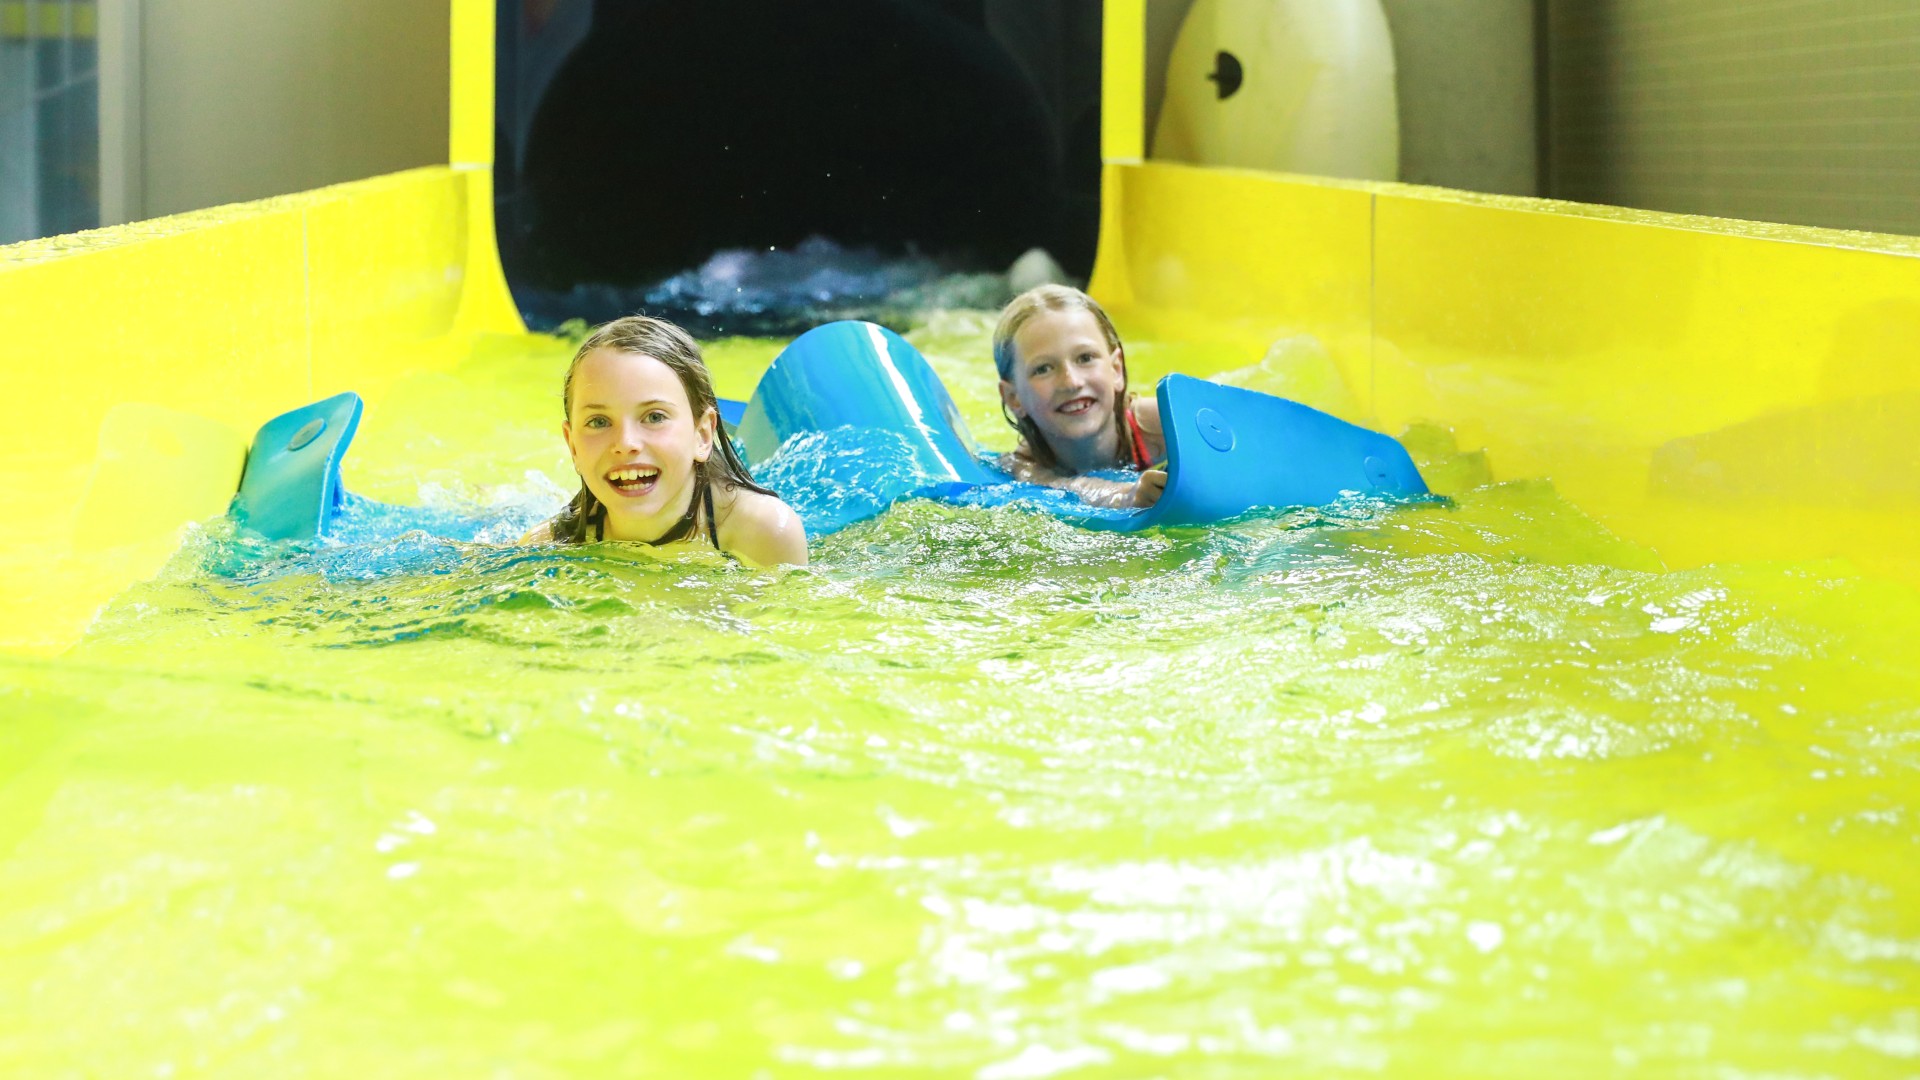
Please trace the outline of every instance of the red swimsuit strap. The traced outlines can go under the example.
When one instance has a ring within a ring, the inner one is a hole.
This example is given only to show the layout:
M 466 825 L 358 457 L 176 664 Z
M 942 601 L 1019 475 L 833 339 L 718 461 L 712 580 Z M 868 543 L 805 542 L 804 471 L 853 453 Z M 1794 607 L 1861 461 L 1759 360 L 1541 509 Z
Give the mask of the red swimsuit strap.
M 1146 446 L 1143 430 L 1131 407 L 1131 399 L 1123 411 L 1128 432 L 1133 468 L 1144 471 L 1153 463 Z

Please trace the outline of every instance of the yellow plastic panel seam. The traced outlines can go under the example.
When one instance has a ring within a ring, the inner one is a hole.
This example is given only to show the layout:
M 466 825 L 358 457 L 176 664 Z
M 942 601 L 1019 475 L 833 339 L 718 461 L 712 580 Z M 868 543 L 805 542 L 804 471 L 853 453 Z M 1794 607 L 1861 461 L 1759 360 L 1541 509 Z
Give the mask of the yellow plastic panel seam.
M 1146 0 L 1107 0 L 1103 7 L 1101 148 L 1103 162 L 1122 164 L 1139 163 L 1145 156 L 1145 62 Z
M 428 181 L 365 191 L 353 201 L 317 205 L 308 211 L 307 275 L 310 296 L 314 381 L 310 396 L 315 399 L 349 389 L 369 395 L 373 384 L 412 367 L 448 367 L 454 360 L 446 353 L 464 351 L 465 342 L 452 340 L 464 277 L 466 233 L 466 177 L 450 170 L 436 170 Z
M 1109 167 L 1094 292 L 1130 312 L 1132 325 L 1160 336 L 1202 337 L 1231 343 L 1252 364 L 1278 338 L 1310 334 L 1332 359 L 1363 413 L 1371 411 L 1368 393 L 1372 344 L 1371 249 L 1372 185 L 1152 162 L 1137 166 Z
M 1269 336 L 1303 332 L 1320 338 L 1357 394 L 1373 388 L 1368 410 L 1384 430 L 1427 419 L 1454 429 L 1464 447 L 1487 446 L 1501 478 L 1546 477 L 1603 523 L 1681 567 L 1717 559 L 1848 557 L 1872 572 L 1920 584 L 1920 455 L 1910 434 L 1920 422 L 1920 240 L 1636 211 L 1422 188 L 1150 163 L 1107 167 L 1099 259 L 1092 288 L 1133 333 L 1210 339 L 1253 350 Z

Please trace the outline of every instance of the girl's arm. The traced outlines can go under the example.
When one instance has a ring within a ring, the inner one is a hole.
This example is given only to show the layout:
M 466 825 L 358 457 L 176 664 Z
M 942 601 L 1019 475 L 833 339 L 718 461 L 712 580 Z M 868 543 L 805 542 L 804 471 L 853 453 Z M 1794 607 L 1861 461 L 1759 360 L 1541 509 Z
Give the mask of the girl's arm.
M 1002 454 L 998 466 L 1019 481 L 1071 491 L 1090 505 L 1112 508 L 1143 508 L 1155 505 L 1166 484 L 1166 471 L 1157 469 L 1144 471 L 1138 480 L 1131 482 L 1062 474 L 1040 465 L 1017 453 Z

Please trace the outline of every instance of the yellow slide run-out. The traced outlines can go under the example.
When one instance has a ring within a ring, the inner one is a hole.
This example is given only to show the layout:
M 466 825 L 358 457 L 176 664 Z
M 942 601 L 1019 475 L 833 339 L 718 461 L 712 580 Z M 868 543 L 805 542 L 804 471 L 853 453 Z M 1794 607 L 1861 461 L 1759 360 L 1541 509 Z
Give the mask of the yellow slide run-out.
M 1544 477 L 1611 530 L 1654 549 L 1672 567 L 1729 559 L 1845 557 L 1871 573 L 1920 584 L 1920 454 L 1920 239 L 1741 223 L 1387 184 L 1336 181 L 1144 162 L 1143 0 L 1107 3 L 1104 213 L 1093 289 L 1133 331 L 1235 345 L 1254 358 L 1278 337 L 1312 334 L 1336 364 L 1357 417 L 1393 433 L 1421 420 L 1450 428 L 1463 448 L 1485 447 L 1496 478 Z M 482 334 L 520 332 L 494 244 L 491 205 L 493 4 L 454 0 L 450 164 L 264 201 L 0 249 L 0 649 L 54 652 L 73 642 L 105 600 L 162 565 L 185 523 L 220 514 L 236 485 L 250 433 L 269 416 L 346 388 L 375 401 L 401 375 L 454 365 Z

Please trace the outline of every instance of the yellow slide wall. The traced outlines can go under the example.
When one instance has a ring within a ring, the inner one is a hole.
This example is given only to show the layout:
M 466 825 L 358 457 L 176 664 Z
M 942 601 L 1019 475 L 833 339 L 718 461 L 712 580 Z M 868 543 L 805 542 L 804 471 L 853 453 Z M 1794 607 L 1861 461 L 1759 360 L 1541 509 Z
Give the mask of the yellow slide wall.
M 1223 341 L 1249 364 L 1279 338 L 1312 334 L 1340 369 L 1363 420 L 1395 434 L 1421 420 L 1452 429 L 1462 449 L 1487 448 L 1496 479 L 1549 477 L 1566 496 L 1620 535 L 1653 548 L 1674 568 L 1723 559 L 1847 557 L 1869 572 L 1920 583 L 1920 238 L 1750 223 L 1400 185 L 1262 174 L 1146 161 L 1138 123 L 1140 74 L 1123 68 L 1141 57 L 1144 0 L 1108 0 L 1106 117 L 1106 169 L 1099 255 L 1091 288 L 1131 331 Z
M 239 480 L 248 437 L 268 417 L 348 388 L 376 403 L 384 386 L 406 371 L 447 367 L 468 354 L 475 334 L 521 330 L 493 245 L 491 185 L 493 5 L 487 0 L 456 0 L 452 31 L 454 99 L 450 163 L 293 195 L 0 248 L 0 649 L 54 651 L 72 642 L 107 598 L 158 568 L 177 545 L 180 526 L 222 514 Z
M 1847 556 L 1871 571 L 1919 583 L 1920 477 L 1910 433 L 1920 428 L 1920 240 L 1762 226 L 1390 185 L 1330 181 L 1143 162 L 1141 0 L 1108 2 L 1106 183 L 1096 291 L 1133 327 L 1226 341 L 1255 355 L 1277 336 L 1311 334 L 1326 347 L 1366 416 L 1390 432 L 1419 419 L 1451 427 L 1464 448 L 1487 447 L 1499 478 L 1550 477 L 1567 496 L 1621 534 L 1655 547 L 1673 566 L 1723 558 Z M 183 523 L 219 514 L 238 479 L 246 437 L 270 415 L 346 388 L 377 404 L 383 387 L 407 371 L 452 365 L 480 334 L 521 329 L 501 278 L 491 219 L 492 3 L 453 0 L 451 165 L 0 250 L 0 649 L 52 651 L 73 642 L 102 602 L 164 561 Z
M 1920 239 L 1746 223 L 1394 185 L 1318 180 L 1150 163 L 1107 167 L 1107 207 L 1093 289 L 1131 330 L 1228 342 L 1251 364 L 1276 339 L 1311 333 L 1339 366 L 1364 421 L 1394 433 L 1423 420 L 1452 429 L 1462 449 L 1487 448 L 1496 479 L 1550 477 L 1565 495 L 1620 535 L 1653 548 L 1674 568 L 1723 559 L 1848 557 L 1870 572 L 1920 582 Z

